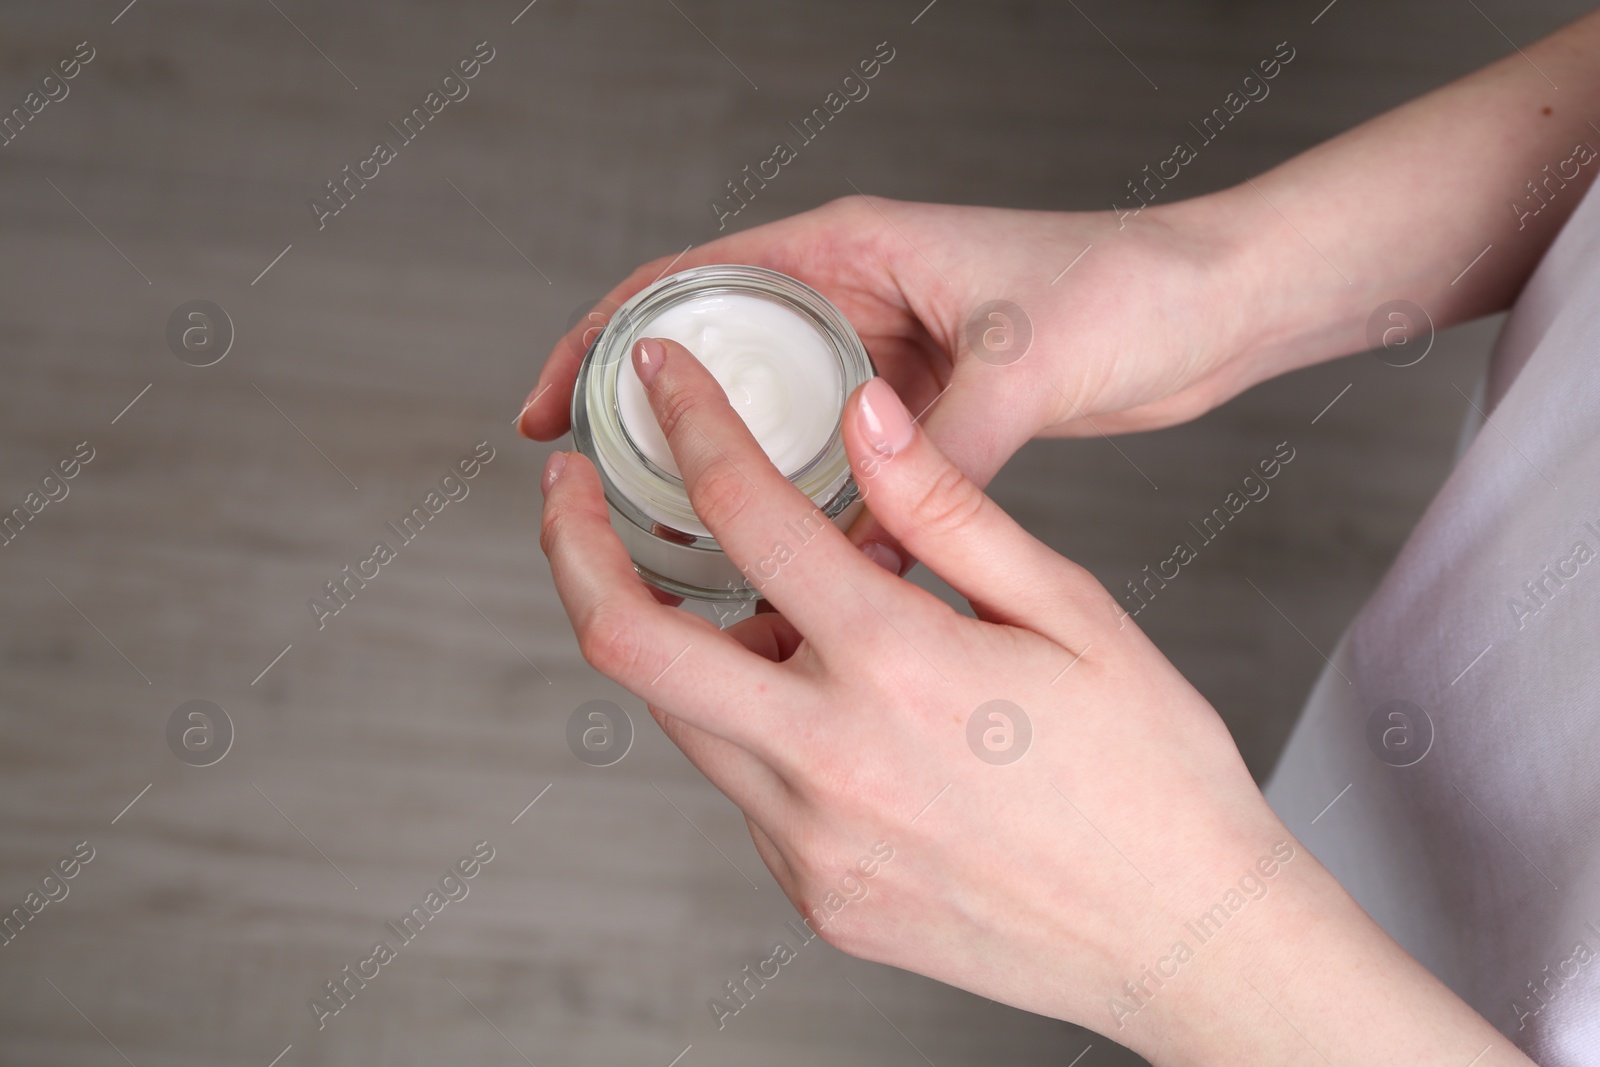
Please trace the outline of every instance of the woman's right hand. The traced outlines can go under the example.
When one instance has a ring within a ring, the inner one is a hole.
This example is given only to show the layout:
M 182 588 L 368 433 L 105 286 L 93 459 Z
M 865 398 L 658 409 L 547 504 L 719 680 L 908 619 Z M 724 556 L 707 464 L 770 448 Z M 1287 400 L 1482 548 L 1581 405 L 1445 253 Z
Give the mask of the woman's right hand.
M 741 263 L 774 269 L 807 283 L 834 302 L 857 329 L 878 371 L 904 398 L 936 444 L 973 480 L 984 485 L 1021 445 L 1037 434 L 1080 436 L 1160 427 L 1195 417 L 1250 384 L 1236 368 L 1242 332 L 1229 319 L 1242 300 L 1230 278 L 1233 241 L 1213 197 L 1150 209 L 1122 224 L 1113 214 L 1046 212 L 924 204 L 855 196 L 640 266 L 554 346 L 519 423 L 525 435 L 548 441 L 567 431 L 572 390 L 583 351 L 611 311 L 668 271 L 715 263 Z M 894 544 L 868 517 L 853 532 L 853 539 Z M 1009 308 L 985 308 L 992 301 L 1006 301 Z

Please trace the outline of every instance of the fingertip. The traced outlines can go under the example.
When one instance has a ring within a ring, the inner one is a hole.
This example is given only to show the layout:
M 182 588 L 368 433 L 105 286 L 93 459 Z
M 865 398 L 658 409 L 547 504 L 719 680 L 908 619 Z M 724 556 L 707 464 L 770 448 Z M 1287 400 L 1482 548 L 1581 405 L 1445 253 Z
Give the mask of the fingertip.
M 548 496 L 549 492 L 561 475 L 567 464 L 567 453 L 557 449 L 550 456 L 546 463 L 541 480 L 542 491 Z
M 914 564 L 899 541 L 879 522 L 870 510 L 864 509 L 847 531 L 847 537 L 868 558 L 898 576 L 902 576 L 909 571 Z M 862 496 L 866 495 L 863 485 Z
M 540 482 L 545 500 L 546 515 L 555 507 L 567 508 L 577 506 L 593 509 L 606 509 L 604 491 L 593 464 L 581 452 L 557 450 L 550 455 L 543 469 Z
M 860 544 L 859 549 L 864 556 L 894 576 L 900 575 L 904 562 L 900 554 L 896 549 L 882 541 L 870 540 Z
M 896 457 L 910 447 L 916 436 L 916 424 L 893 389 L 880 378 L 872 378 L 859 387 L 847 403 L 843 428 L 847 453 L 862 496 L 869 499 L 876 481 Z M 865 538 L 853 535 L 865 532 L 864 524 L 852 531 L 852 540 L 858 543 Z
M 523 403 L 515 424 L 519 435 L 532 440 L 549 442 L 570 430 L 570 398 L 574 382 L 570 380 L 561 388 L 561 374 L 550 374 L 551 380 L 542 382 L 531 391 Z
M 633 365 L 641 384 L 648 390 L 660 372 L 667 357 L 667 347 L 663 340 L 655 337 L 641 337 L 635 344 L 632 353 Z
M 586 457 L 575 451 L 555 451 L 547 460 L 541 475 L 543 502 L 540 517 L 540 543 L 547 557 L 551 552 L 558 527 L 565 528 L 572 519 L 582 515 L 586 519 L 603 519 L 609 527 L 610 514 L 598 473 Z
M 915 426 L 909 412 L 895 391 L 882 378 L 874 377 L 863 384 L 856 396 L 858 426 L 867 445 L 879 455 L 892 456 L 904 450 L 915 437 Z

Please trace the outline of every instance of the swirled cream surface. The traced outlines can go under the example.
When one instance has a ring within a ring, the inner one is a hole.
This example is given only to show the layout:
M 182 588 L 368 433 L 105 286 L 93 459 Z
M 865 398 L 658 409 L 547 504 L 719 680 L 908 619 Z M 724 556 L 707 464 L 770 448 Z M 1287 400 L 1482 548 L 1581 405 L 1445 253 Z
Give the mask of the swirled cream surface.
M 775 466 L 788 477 L 818 455 L 832 440 L 844 399 L 839 361 L 823 334 L 802 315 L 772 300 L 744 294 L 715 293 L 694 297 L 667 309 L 637 330 L 637 337 L 664 337 L 684 345 L 707 367 Z M 675 476 L 680 474 L 630 359 L 619 375 L 617 401 L 620 420 L 640 452 L 661 469 Z

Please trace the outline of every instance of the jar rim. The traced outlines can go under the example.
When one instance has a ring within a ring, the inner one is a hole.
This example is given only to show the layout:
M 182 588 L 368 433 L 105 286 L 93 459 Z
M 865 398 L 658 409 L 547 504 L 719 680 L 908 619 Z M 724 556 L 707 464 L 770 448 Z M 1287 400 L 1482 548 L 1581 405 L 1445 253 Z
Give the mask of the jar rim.
M 823 448 L 786 477 L 832 520 L 858 498 L 841 437 L 843 403 L 852 390 L 875 374 L 873 365 L 853 327 L 831 302 L 807 284 L 776 271 L 751 265 L 721 264 L 690 268 L 661 279 L 625 302 L 599 331 L 580 364 L 572 402 L 572 424 L 575 447 L 595 464 L 612 511 L 653 537 L 675 542 L 686 549 L 720 553 L 721 548 L 694 512 L 682 478 L 664 471 L 646 456 L 623 423 L 618 402 L 619 378 L 641 329 L 671 307 L 692 299 L 721 292 L 770 299 L 800 315 L 816 329 L 840 364 L 839 412 Z

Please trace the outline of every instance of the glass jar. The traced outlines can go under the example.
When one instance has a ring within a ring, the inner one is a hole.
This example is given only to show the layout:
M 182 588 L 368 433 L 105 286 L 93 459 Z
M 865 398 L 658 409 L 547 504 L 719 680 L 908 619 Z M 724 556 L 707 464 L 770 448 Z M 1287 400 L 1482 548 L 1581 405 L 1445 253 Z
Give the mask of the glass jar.
M 807 394 L 800 411 L 790 405 L 795 389 L 783 389 L 781 403 L 741 411 L 748 425 L 768 414 L 821 427 L 814 452 L 804 443 L 796 454 L 793 426 L 764 425 L 755 431 L 771 455 L 776 440 L 786 441 L 792 469 L 782 471 L 828 521 L 847 527 L 861 507 L 841 436 L 843 405 L 852 391 L 875 373 L 856 331 L 833 304 L 810 287 L 781 273 L 753 266 L 713 265 L 689 269 L 660 280 L 623 304 L 595 338 L 581 362 L 573 397 L 572 426 L 575 447 L 595 464 L 603 484 L 612 522 L 641 576 L 653 586 L 680 597 L 710 601 L 753 600 L 772 573 L 741 574 L 695 513 L 675 465 L 659 446 L 659 429 L 644 408 L 649 427 L 640 422 L 638 397 L 644 395 L 631 362 L 632 347 L 641 337 L 660 336 L 684 340 L 661 328 L 663 322 L 712 321 L 710 315 L 744 330 L 745 367 L 794 382 L 801 371 Z M 782 360 L 786 348 L 789 356 L 810 361 L 803 369 Z M 749 303 L 751 297 L 778 307 Z

